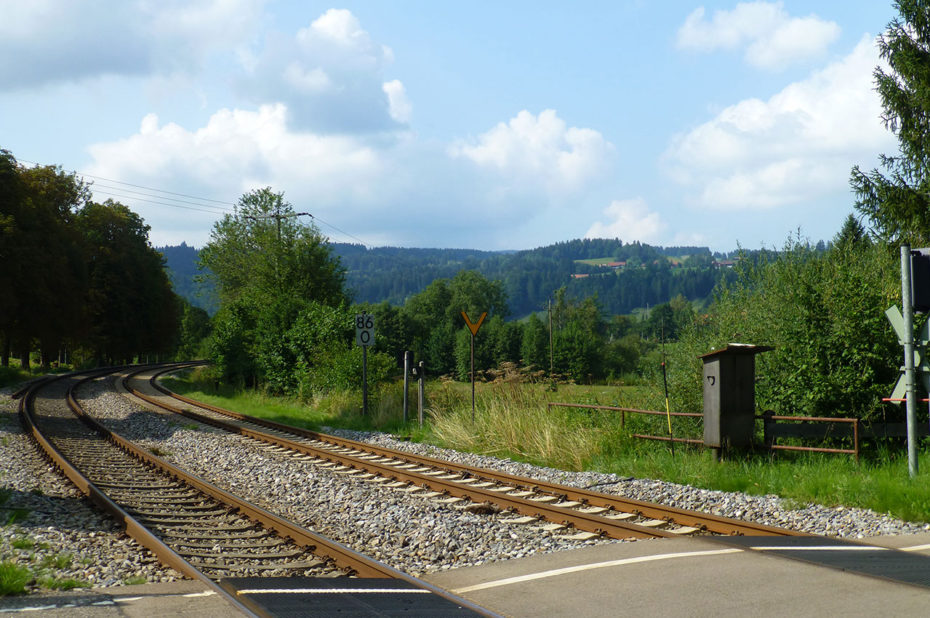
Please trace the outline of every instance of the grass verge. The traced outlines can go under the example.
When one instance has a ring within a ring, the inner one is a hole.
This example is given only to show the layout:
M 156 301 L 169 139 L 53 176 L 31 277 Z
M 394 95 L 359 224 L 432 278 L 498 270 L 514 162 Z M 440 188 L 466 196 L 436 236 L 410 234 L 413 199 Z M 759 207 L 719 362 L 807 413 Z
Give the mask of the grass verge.
M 26 592 L 26 586 L 33 578 L 31 571 L 27 568 L 21 566 L 9 561 L 0 562 L 0 596 L 4 596 L 22 594 Z

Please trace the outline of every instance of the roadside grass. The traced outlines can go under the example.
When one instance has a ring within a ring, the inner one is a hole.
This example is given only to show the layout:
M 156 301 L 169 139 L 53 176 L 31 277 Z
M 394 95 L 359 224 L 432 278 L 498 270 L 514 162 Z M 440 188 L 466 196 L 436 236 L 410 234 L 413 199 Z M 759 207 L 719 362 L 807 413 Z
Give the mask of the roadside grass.
M 38 579 L 38 583 L 44 588 L 63 591 L 71 590 L 76 588 L 91 587 L 91 583 L 85 581 L 72 578 L 58 578 L 45 576 Z
M 4 596 L 22 594 L 26 592 L 26 586 L 33 578 L 32 572 L 27 568 L 16 564 L 10 561 L 0 562 L 0 596 Z
M 71 577 L 58 577 L 59 573 L 70 568 L 74 562 L 73 554 L 67 553 L 44 555 L 37 555 L 33 550 L 38 549 L 45 550 L 49 549 L 48 543 L 38 543 L 27 537 L 16 537 L 11 543 L 12 548 L 21 552 L 16 561 L 6 560 L 0 563 L 0 597 L 27 593 L 27 586 L 37 585 L 47 590 L 71 590 L 75 588 L 92 586 L 89 582 Z M 20 564 L 24 559 L 26 563 Z
M 620 412 L 548 407 L 549 402 L 579 403 L 664 411 L 664 397 L 645 386 L 608 386 L 558 385 L 554 391 L 548 385 L 501 382 L 477 384 L 473 423 L 470 384 L 437 380 L 427 383 L 427 424 L 422 430 L 416 424 L 416 390 L 411 388 L 409 422 L 404 424 L 401 418 L 402 387 L 396 384 L 377 387 L 370 396 L 370 416 L 362 417 L 359 393 L 336 393 L 307 402 L 224 388 L 217 388 L 183 379 L 164 381 L 169 388 L 215 405 L 292 425 L 318 430 L 328 427 L 387 431 L 406 439 L 568 470 L 590 470 L 640 478 L 653 478 L 705 488 L 761 495 L 774 494 L 786 499 L 786 509 L 811 504 L 865 508 L 911 521 L 930 522 L 930 454 L 920 455 L 920 474 L 914 479 L 908 478 L 906 453 L 900 448 L 879 448 L 865 453 L 859 465 L 849 455 L 756 451 L 718 461 L 704 448 L 677 443 L 673 452 L 668 443 L 634 438 L 633 433 L 667 437 L 668 423 L 665 414 L 653 416 L 626 414 L 622 424 Z M 675 437 L 701 438 L 700 422 L 673 416 L 672 427 Z

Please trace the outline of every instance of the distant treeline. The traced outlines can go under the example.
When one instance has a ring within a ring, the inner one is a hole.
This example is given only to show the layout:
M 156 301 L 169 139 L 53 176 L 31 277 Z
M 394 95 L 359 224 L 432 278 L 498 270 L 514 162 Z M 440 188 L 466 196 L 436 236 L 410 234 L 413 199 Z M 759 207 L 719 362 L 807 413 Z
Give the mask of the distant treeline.
M 329 247 L 345 268 L 348 293 L 355 303 L 388 303 L 399 307 L 437 279 L 450 279 L 463 270 L 478 272 L 488 279 L 502 282 L 511 318 L 520 318 L 544 309 L 557 290 L 564 288 L 568 298 L 578 300 L 595 297 L 602 311 L 608 315 L 628 314 L 639 308 L 653 307 L 680 296 L 692 301 L 706 300 L 718 282 L 732 276 L 730 267 L 737 254 L 713 253 L 705 246 L 655 247 L 637 242 L 625 244 L 617 239 L 578 239 L 525 251 L 482 251 L 478 250 L 381 247 L 368 249 L 360 244 L 331 243 Z M 158 247 L 164 256 L 175 291 L 194 305 L 214 314 L 219 305 L 211 284 L 198 282 L 198 250 L 183 243 L 178 246 Z M 596 266 L 579 261 L 605 259 L 624 264 L 620 266 Z M 755 257 L 761 252 L 743 252 L 744 256 Z
M 437 278 L 451 278 L 463 270 L 474 270 L 491 280 L 501 280 L 512 317 L 520 317 L 544 309 L 555 291 L 564 287 L 569 298 L 582 299 L 596 296 L 601 309 L 608 314 L 627 314 L 639 307 L 655 306 L 680 295 L 693 301 L 706 298 L 728 269 L 718 264 L 732 257 L 726 254 L 712 254 L 707 247 L 654 247 L 636 242 L 625 244 L 620 239 L 579 239 L 530 250 L 514 252 L 495 252 L 455 249 L 410 249 L 387 247 L 367 249 L 361 245 L 334 243 L 331 247 L 347 270 L 347 285 L 355 301 L 374 303 L 386 301 L 399 306 Z M 622 267 L 593 266 L 578 261 L 604 258 L 624 263 Z

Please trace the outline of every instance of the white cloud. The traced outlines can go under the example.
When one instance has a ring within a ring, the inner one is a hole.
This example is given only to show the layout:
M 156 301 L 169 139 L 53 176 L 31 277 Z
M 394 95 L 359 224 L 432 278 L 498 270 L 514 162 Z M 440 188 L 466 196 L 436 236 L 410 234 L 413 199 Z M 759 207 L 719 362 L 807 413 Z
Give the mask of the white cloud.
M 398 123 L 405 124 L 409 122 L 412 114 L 412 107 L 407 97 L 403 83 L 396 79 L 382 84 L 382 88 L 388 98 L 389 104 L 389 112 L 392 118 Z
M 399 80 L 390 92 L 384 87 L 383 71 L 394 59 L 390 49 L 375 42 L 349 10 L 331 9 L 291 36 L 270 33 L 259 51 L 241 55 L 242 67 L 246 74 L 240 85 L 240 94 L 257 104 L 280 102 L 286 104 L 289 115 L 288 121 L 294 128 L 319 133 L 365 133 L 397 130 L 405 121 L 397 119 L 410 111 Z
M 602 212 L 608 218 L 607 223 L 595 222 L 585 234 L 585 238 L 619 238 L 625 242 L 637 241 L 651 243 L 661 242 L 660 236 L 667 226 L 658 213 L 650 211 L 645 200 L 640 197 L 627 200 L 615 200 Z
M 597 131 L 586 128 L 569 127 L 553 110 L 546 110 L 535 116 L 524 109 L 508 122 L 500 124 L 475 139 L 453 145 L 449 151 L 452 156 L 468 159 L 481 168 L 492 171 L 508 184 L 515 184 L 527 187 L 539 185 L 554 193 L 578 190 L 588 181 L 600 175 L 606 170 L 613 155 L 613 146 Z
M 143 76 L 181 72 L 197 72 L 208 55 L 217 49 L 232 49 L 246 41 L 255 27 L 263 0 L 137 0 L 133 2 L 75 2 L 68 0 L 36 0 L 27 2 L 6 2 L 3 7 L 3 18 L 0 22 L 0 84 L 3 89 L 29 88 L 62 81 L 78 81 L 106 75 Z
M 745 61 L 756 67 L 771 70 L 782 70 L 792 63 L 821 56 L 829 45 L 837 39 L 840 33 L 840 26 L 832 21 L 825 21 L 813 14 L 806 17 L 791 17 L 785 10 L 782 2 L 758 2 L 738 3 L 732 11 L 717 10 L 711 20 L 705 19 L 705 7 L 696 8 L 688 17 L 678 31 L 677 42 L 679 48 L 706 52 L 721 49 L 733 50 L 745 47 Z
M 591 179 L 590 170 L 578 161 L 594 161 L 611 149 L 595 131 L 568 128 L 551 113 L 532 118 L 522 133 L 485 136 L 472 148 L 489 157 L 494 144 L 511 141 L 507 156 L 486 159 L 489 168 L 464 154 L 454 155 L 446 145 L 418 139 L 415 133 L 405 132 L 394 139 L 383 139 L 381 135 L 327 134 L 294 129 L 289 122 L 290 112 L 284 103 L 261 105 L 257 110 L 223 109 L 213 114 L 201 127 L 189 128 L 148 115 L 142 119 L 137 132 L 123 139 L 91 145 L 88 150 L 94 162 L 83 169 L 94 176 L 231 202 L 250 189 L 267 186 L 283 192 L 295 207 L 368 242 L 430 246 L 439 242 L 470 246 L 511 247 L 521 232 L 578 215 L 586 196 L 563 189 Z M 187 234 L 187 242 L 203 244 L 216 216 L 151 204 L 122 195 L 121 200 L 138 212 L 158 234 L 152 242 L 175 242 L 184 236 L 172 236 L 166 231 L 184 226 L 201 232 Z M 323 231 L 342 241 L 352 240 L 324 226 Z M 596 183 L 583 188 L 597 190 Z M 96 199 L 110 197 L 102 192 Z
M 289 132 L 286 124 L 287 110 L 282 104 L 262 106 L 258 111 L 224 109 L 214 113 L 204 127 L 191 131 L 173 123 L 161 124 L 153 113 L 142 120 L 138 134 L 114 142 L 93 144 L 88 149 L 95 161 L 88 172 L 98 176 L 158 186 L 161 179 L 170 178 L 176 184 L 196 187 L 198 194 L 238 195 L 257 186 L 308 187 L 300 192 L 328 202 L 342 196 L 352 200 L 366 184 L 364 180 L 380 174 L 381 162 L 377 152 L 357 139 L 343 136 L 325 136 Z
M 894 145 L 894 138 L 882 126 L 880 99 L 873 89 L 872 72 L 879 60 L 873 39 L 866 35 L 848 56 L 814 73 L 806 79 L 789 85 L 766 101 L 747 99 L 724 109 L 715 118 L 674 139 L 665 156 L 673 177 L 691 191 L 692 201 L 702 206 L 725 209 L 770 208 L 846 189 L 850 168 L 861 160 L 869 160 Z

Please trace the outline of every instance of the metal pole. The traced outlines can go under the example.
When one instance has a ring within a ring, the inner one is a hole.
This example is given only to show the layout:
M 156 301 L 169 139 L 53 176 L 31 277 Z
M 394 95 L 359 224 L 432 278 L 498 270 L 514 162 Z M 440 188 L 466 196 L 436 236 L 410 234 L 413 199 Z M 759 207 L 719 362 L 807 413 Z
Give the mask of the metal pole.
M 549 376 L 551 381 L 553 374 L 553 337 L 552 320 L 551 297 L 548 301 L 549 344 L 550 358 L 550 372 Z
M 367 376 L 367 346 L 363 346 L 363 393 L 363 415 L 368 415 L 368 399 Z
M 422 428 L 424 420 L 424 385 L 425 373 L 424 362 L 420 361 L 418 364 L 418 416 L 419 426 Z
M 901 246 L 902 311 L 904 320 L 904 356 L 906 400 L 907 443 L 909 476 L 915 477 L 918 471 L 916 425 L 916 375 L 914 362 L 913 308 L 911 294 L 910 246 L 906 244 Z
M 405 425 L 408 420 L 408 410 L 409 388 L 409 381 L 411 357 L 411 351 L 404 351 L 404 378 L 403 407 L 403 421 Z
M 471 383 L 472 405 L 472 422 L 474 425 L 475 417 L 475 335 L 472 333 L 471 340 Z

